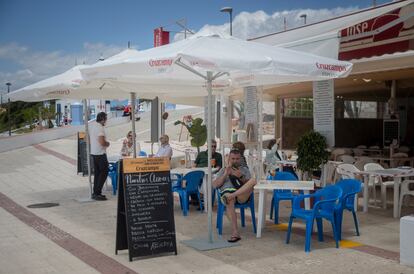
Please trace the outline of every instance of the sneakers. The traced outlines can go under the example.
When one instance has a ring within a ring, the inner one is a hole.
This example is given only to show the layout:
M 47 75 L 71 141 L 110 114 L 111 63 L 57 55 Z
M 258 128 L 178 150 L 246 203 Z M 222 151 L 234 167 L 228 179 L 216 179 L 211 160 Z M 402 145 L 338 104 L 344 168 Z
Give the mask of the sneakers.
M 93 194 L 92 197 L 93 200 L 102 201 L 103 201 L 107 200 L 106 196 L 101 194 Z

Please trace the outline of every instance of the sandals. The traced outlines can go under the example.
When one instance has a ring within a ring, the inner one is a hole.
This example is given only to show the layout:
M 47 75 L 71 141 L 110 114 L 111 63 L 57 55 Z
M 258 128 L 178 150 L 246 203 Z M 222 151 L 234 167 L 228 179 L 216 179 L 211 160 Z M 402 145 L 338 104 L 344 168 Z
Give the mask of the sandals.
M 235 243 L 239 241 L 240 239 L 241 241 L 241 237 L 239 236 L 231 236 L 230 240 L 229 238 L 228 241 L 230 243 Z

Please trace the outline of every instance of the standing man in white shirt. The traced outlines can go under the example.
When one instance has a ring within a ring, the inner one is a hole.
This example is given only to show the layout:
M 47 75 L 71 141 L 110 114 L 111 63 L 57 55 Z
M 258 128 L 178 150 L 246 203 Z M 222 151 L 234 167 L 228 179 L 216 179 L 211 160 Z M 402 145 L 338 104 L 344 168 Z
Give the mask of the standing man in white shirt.
M 165 134 L 161 136 L 159 140 L 160 140 L 161 145 L 158 151 L 154 156 L 155 157 L 167 157 L 170 159 L 171 159 L 173 152 L 171 147 L 169 144 L 169 136 Z
M 90 136 L 91 156 L 92 156 L 94 168 L 94 186 L 93 190 L 92 199 L 100 201 L 106 200 L 105 195 L 102 195 L 102 189 L 108 175 L 108 160 L 106 154 L 106 149 L 110 144 L 106 139 L 104 127 L 107 120 L 107 116 L 105 112 L 100 112 L 96 118 L 96 123 L 91 123 Z

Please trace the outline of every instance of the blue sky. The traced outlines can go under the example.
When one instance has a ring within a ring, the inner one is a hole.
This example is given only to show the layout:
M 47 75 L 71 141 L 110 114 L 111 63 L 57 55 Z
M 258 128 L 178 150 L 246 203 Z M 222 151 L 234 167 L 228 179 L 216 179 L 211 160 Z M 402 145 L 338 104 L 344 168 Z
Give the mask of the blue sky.
M 145 49 L 153 46 L 153 29 L 162 25 L 168 30 L 176 31 L 180 29 L 173 21 L 185 18 L 189 29 L 197 31 L 204 27 L 216 27 L 228 30 L 228 15 L 220 12 L 220 7 L 233 6 L 234 23 L 233 28 L 234 35 L 243 38 L 250 38 L 257 34 L 261 35 L 280 30 L 282 26 L 282 12 L 287 18 L 289 28 L 301 24 L 297 15 L 301 13 L 308 13 L 308 22 L 315 22 L 372 5 L 372 0 L 308 0 L 304 1 L 248 0 L 221 1 L 217 0 L 172 0 L 168 1 L 108 0 L 0 0 L 0 92 L 3 88 L 2 83 L 11 80 L 15 89 L 62 72 L 77 63 L 94 63 L 101 54 L 105 57 L 115 54 L 126 47 L 129 40 L 136 49 Z M 377 4 L 391 2 L 378 0 Z M 171 40 L 175 39 L 173 34 Z

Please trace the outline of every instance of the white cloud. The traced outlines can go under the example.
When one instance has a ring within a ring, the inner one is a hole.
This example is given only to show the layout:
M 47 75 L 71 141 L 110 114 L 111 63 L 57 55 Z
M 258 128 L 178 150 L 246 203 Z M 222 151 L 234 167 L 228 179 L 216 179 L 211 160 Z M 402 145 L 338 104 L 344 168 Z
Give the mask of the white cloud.
M 108 45 L 101 43 L 89 43 L 85 42 L 80 52 L 74 53 L 69 53 L 62 51 L 55 51 L 49 52 L 32 50 L 28 47 L 14 43 L 0 45 L 0 62 L 5 61 L 9 63 L 14 67 L 19 67 L 14 72 L 6 71 L 3 65 L 0 69 L 0 83 L 12 82 L 12 91 L 63 72 L 77 64 L 94 64 L 101 56 L 106 58 L 122 51 L 125 47 L 114 45 Z
M 284 30 L 284 18 L 286 18 L 288 29 L 294 28 L 303 25 L 303 19 L 299 15 L 306 14 L 306 19 L 308 24 L 317 22 L 349 13 L 358 9 L 358 7 L 353 7 L 343 8 L 340 7 L 332 9 L 302 9 L 282 11 L 269 14 L 261 10 L 254 12 L 242 12 L 235 16 L 232 26 L 233 35 L 238 38 L 245 39 L 253 38 Z M 216 32 L 229 33 L 230 26 L 228 22 L 222 25 L 205 25 L 199 30 Z M 183 35 L 177 34 L 174 37 L 174 42 L 183 39 Z

